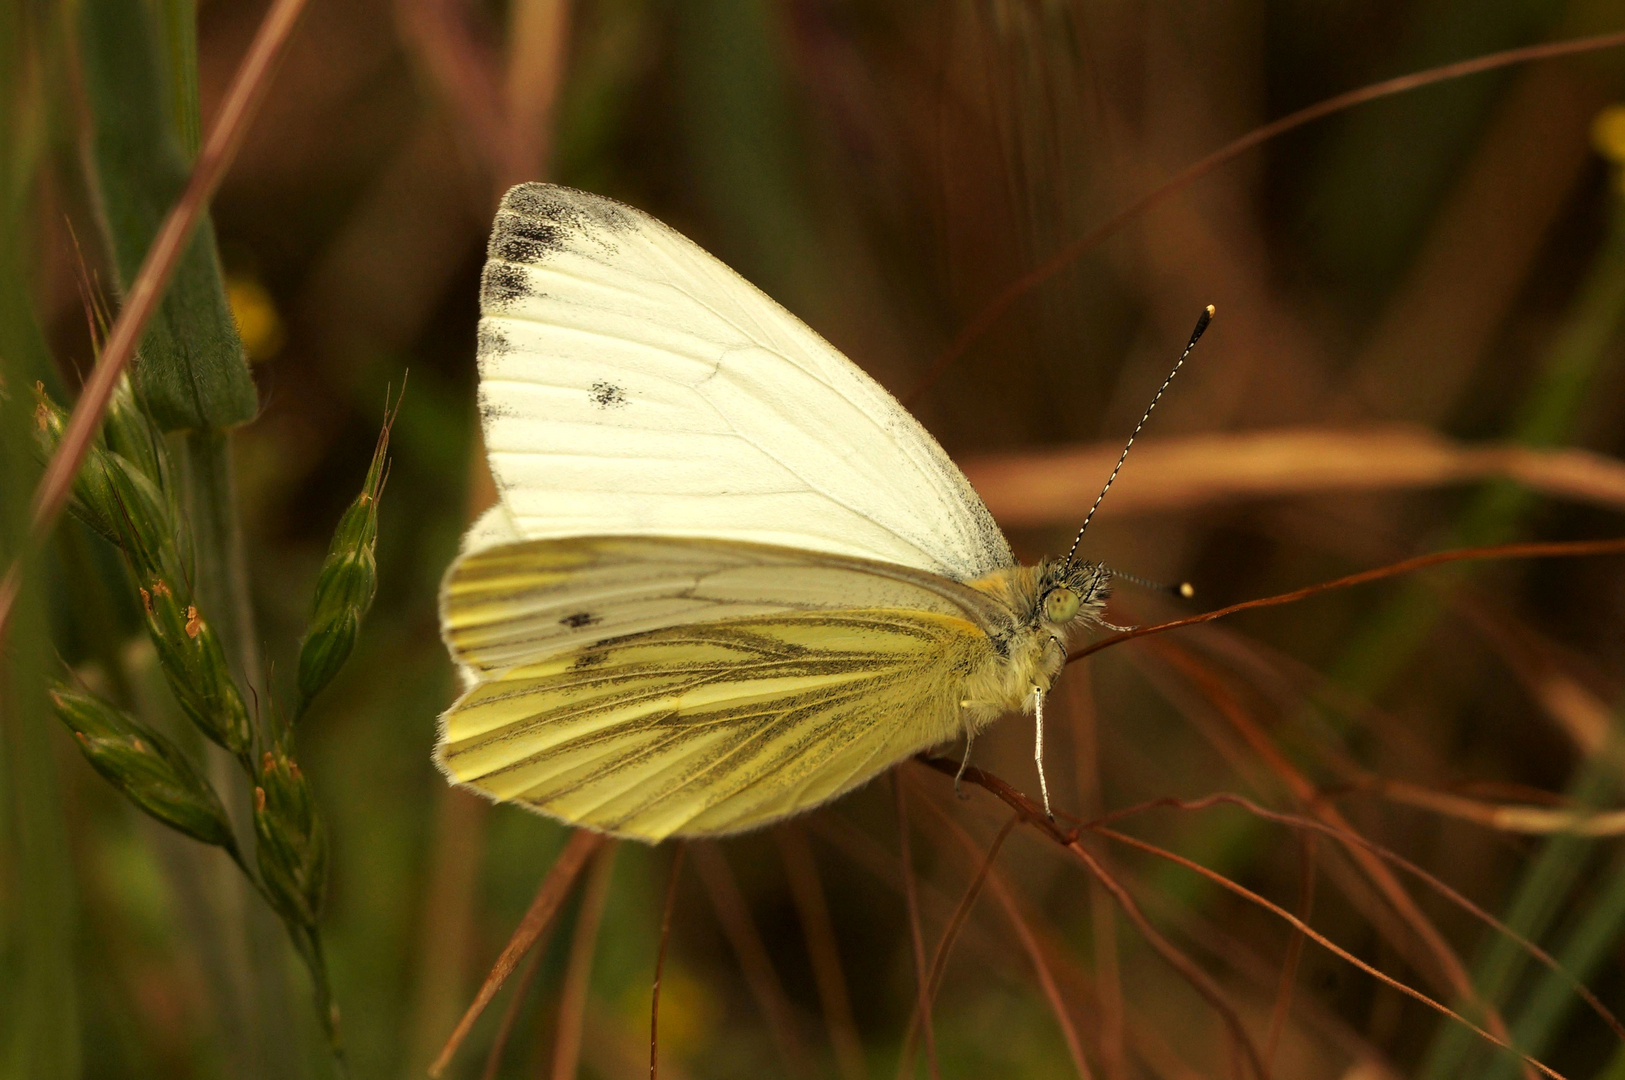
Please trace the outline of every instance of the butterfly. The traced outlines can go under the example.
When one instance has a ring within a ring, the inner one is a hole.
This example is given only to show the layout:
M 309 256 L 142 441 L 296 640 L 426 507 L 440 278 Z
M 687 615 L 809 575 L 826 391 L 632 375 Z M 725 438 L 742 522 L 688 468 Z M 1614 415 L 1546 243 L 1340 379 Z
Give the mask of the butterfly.
M 974 736 L 1007 711 L 1035 713 L 1041 788 L 1044 702 L 1075 636 L 1100 626 L 1113 572 L 1074 555 L 1020 566 L 984 503 L 934 439 L 894 398 L 810 328 L 693 242 L 644 213 L 598 195 L 539 183 L 509 190 L 496 216 L 480 289 L 479 398 L 485 445 L 500 501 L 470 528 L 440 591 L 442 633 L 467 689 L 443 715 L 435 760 L 452 782 L 581 827 L 643 840 L 730 834 L 759 827 L 832 800 L 923 749 Z

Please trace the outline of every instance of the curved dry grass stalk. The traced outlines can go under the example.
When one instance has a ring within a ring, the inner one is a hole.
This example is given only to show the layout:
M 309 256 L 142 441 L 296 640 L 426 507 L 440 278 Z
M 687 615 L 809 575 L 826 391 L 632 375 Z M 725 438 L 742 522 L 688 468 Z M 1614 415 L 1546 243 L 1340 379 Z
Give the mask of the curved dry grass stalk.
M 1106 240 L 1126 224 L 1210 172 L 1275 137 L 1348 108 L 1448 80 L 1511 66 L 1625 46 L 1625 31 L 1572 40 L 1511 49 L 1378 82 L 1334 96 L 1256 128 L 1196 162 L 1111 216 L 1095 229 L 1064 246 L 1042 264 L 1007 285 L 967 323 L 933 363 L 917 385 L 902 398 L 906 405 L 916 400 L 1026 293 L 1060 272 L 1081 255 Z
M 1442 898 L 1516 944 L 1541 965 L 1564 978 L 1573 990 L 1624 1044 L 1625 1026 L 1594 993 L 1565 969 L 1555 957 L 1433 874 L 1388 848 L 1352 830 L 1339 828 L 1318 820 L 1267 808 L 1244 796 L 1225 791 L 1196 799 L 1161 798 L 1116 811 L 1092 821 L 1078 821 L 1077 828 L 1091 830 L 1158 808 L 1199 811 L 1222 805 L 1234 806 L 1258 818 L 1306 833 L 1325 836 L 1348 848 L 1359 848 L 1414 877 Z
M 846 980 L 824 891 L 810 847 L 799 823 L 791 820 L 775 828 L 773 833 L 790 885 L 814 974 L 823 1014 L 842 1080 L 865 1080 L 867 1068 L 861 1040 L 857 1031 Z
M 1291 1008 L 1291 1002 L 1306 935 L 1295 929 L 1289 942 L 1286 956 L 1284 960 L 1265 1048 L 1266 1061 L 1273 1067 Z M 1300 836 L 1300 851 L 1299 920 L 1306 924 L 1312 916 L 1315 880 L 1315 839 L 1313 835 Z
M 1556 1080 L 1565 1080 L 1562 1075 L 1513 1047 L 1506 1035 L 1498 1036 L 1462 1017 L 1439 1002 L 1366 964 L 1305 924 L 1293 914 L 1226 877 L 1184 857 L 1109 828 L 1101 822 L 1082 823 L 1070 832 L 1063 832 L 1036 803 L 998 777 L 973 766 L 965 770 L 964 779 L 990 792 L 1017 812 L 1020 819 L 1079 857 L 1093 871 L 1101 863 L 1077 842 L 1078 831 L 1086 830 L 1179 864 L 1271 912 L 1319 945 L 1403 994 L 1465 1025 L 1490 1043 L 1519 1057 L 1526 1066 Z M 1266 810 L 1239 796 L 1224 794 L 1190 803 L 1175 799 L 1163 799 L 1114 813 L 1103 820 L 1115 820 L 1153 805 L 1181 807 L 1226 802 L 1252 810 L 1271 820 L 1290 820 L 1343 841 L 1354 841 L 1354 847 L 1374 852 L 1382 850 L 1350 829 L 1331 828 L 1319 823 Z M 954 776 L 958 765 L 941 759 L 915 759 L 944 775 Z M 1108 875 L 1108 887 L 1121 903 L 1134 904 L 1120 883 Z M 1554 970 L 1563 970 L 1550 957 L 1531 943 L 1527 946 L 1532 953 L 1549 961 Z M 1267 1075 L 1249 1041 L 1251 1063 L 1260 1076 Z M 1138 926 L 1144 917 L 1134 907 L 1123 907 Z M 1480 910 L 1461 897 L 1461 903 L 1476 912 Z M 1399 856 L 1384 852 L 1387 857 L 1403 864 Z M 1605 1008 L 1600 1013 L 1618 1027 Z M 1197 968 L 1196 973 L 1207 985 L 1212 985 Z M 1420 870 L 1412 868 L 1419 876 L 1430 877 Z M 1454 893 L 1440 882 L 1440 889 Z M 1486 913 L 1482 916 L 1499 927 Z M 1507 934 L 1523 942 L 1508 929 Z M 1234 1013 L 1224 1006 L 1228 1016 Z
M 767 1023 L 771 1035 L 791 1076 L 806 1077 L 813 1073 L 810 1057 L 798 1033 L 795 1014 L 737 881 L 723 854 L 714 843 L 694 843 L 692 850 L 694 865 L 726 936 Z
M 560 997 L 552 1069 L 553 1080 L 576 1080 L 594 956 L 619 846 L 618 841 L 610 840 L 599 850 L 585 886 Z
M 899 832 L 900 850 L 899 854 L 908 919 L 914 956 L 917 988 L 917 1008 L 924 1034 L 929 1074 L 933 1080 L 940 1080 L 934 1030 L 931 1015 L 931 1005 L 917 892 L 912 866 L 909 827 L 905 794 L 897 770 L 893 768 L 890 778 L 894 793 Z
M 1217 672 L 1192 653 L 1161 640 L 1157 643 L 1164 659 L 1191 681 L 1291 794 L 1316 817 L 1340 831 L 1357 832 L 1336 808 L 1324 803 L 1316 786 L 1290 761 L 1256 723 Z M 1482 1007 L 1488 1029 L 1504 1042 L 1511 1037 L 1494 1005 L 1482 1000 L 1462 959 L 1385 863 L 1361 848 L 1349 852 L 1358 868 L 1426 949 L 1438 967 L 1442 990 Z
M 1004 843 L 1020 819 L 1013 815 L 1000 829 L 985 853 L 981 854 L 977 870 L 947 925 L 934 955 L 929 978 L 930 997 L 933 1002 L 939 992 L 953 946 L 993 868 Z M 940 817 L 940 808 L 928 803 L 929 808 Z
M 1166 438 L 1136 444 L 1131 483 L 1113 488 L 1111 509 L 1114 516 L 1174 511 L 1248 499 L 1438 487 L 1499 478 L 1515 481 L 1545 495 L 1625 511 L 1625 462 L 1584 450 L 1534 448 L 1510 444 L 1465 444 L 1411 425 L 1361 429 L 1333 430 L 1298 428 Z M 962 467 L 995 516 L 1006 527 L 1070 525 L 1077 521 L 1077 508 L 1088 504 L 1120 453 L 1121 445 L 1104 443 L 1001 454 L 967 460 Z
M 982 888 L 1003 844 L 1020 818 L 1012 816 L 996 835 L 966 890 L 952 912 L 934 953 L 927 982 L 928 987 L 926 998 L 933 1004 L 938 994 L 952 948 Z M 915 1005 L 906 1027 L 897 1073 L 900 1078 L 912 1076 L 915 1042 L 920 1022 L 919 1005 Z
M 1020 821 L 1019 816 L 1011 818 L 1001 830 L 994 845 L 985 854 L 966 830 L 940 807 L 927 798 L 923 803 L 948 829 L 973 860 L 977 860 L 978 870 L 973 886 L 984 879 L 1005 912 L 1018 939 L 1033 965 L 1035 974 L 1060 1028 L 1080 1080 L 1094 1080 L 1078 1032 L 1037 939 L 1013 893 L 993 865 L 993 858 L 1012 827 Z M 967 898 L 974 901 L 974 893 L 967 892 Z M 950 943 L 945 933 L 944 948 Z
M 650 1080 L 658 1080 L 658 1018 L 661 986 L 681 868 L 687 845 L 685 841 L 679 840 L 675 846 L 663 905 L 658 949 L 651 993 L 649 1050 Z
M 510 1040 L 521 1010 L 540 967 L 540 962 L 548 947 L 550 935 L 545 931 L 531 951 L 512 994 L 504 1011 L 481 1073 L 481 1080 L 495 1080 L 501 1067 L 507 1045 Z
M 995 795 L 1017 812 L 1021 819 L 1075 856 L 1106 889 L 1144 938 L 1208 1003 L 1220 1016 L 1235 1044 L 1257 1077 L 1267 1080 L 1270 1074 L 1238 1014 L 1225 1000 L 1217 985 L 1192 959 L 1175 946 L 1155 928 L 1128 891 L 1096 856 L 1077 842 L 1076 833 L 1063 832 L 1054 820 L 1022 793 L 998 777 L 974 766 L 965 767 L 963 777 Z M 950 776 L 955 775 L 960 767 L 938 759 L 916 758 L 919 763 Z
M 474 1001 L 468 1008 L 428 1071 L 430 1077 L 439 1077 L 467 1036 L 473 1025 L 520 961 L 547 928 L 590 855 L 606 841 L 602 835 L 583 830 L 574 831 L 540 885 L 532 903 L 484 981 Z
M 1599 838 L 1625 835 L 1625 810 L 1591 811 L 1542 806 L 1497 804 L 1403 781 L 1378 779 L 1360 787 L 1378 793 L 1390 801 L 1505 832 L 1540 836 L 1564 834 L 1590 838 Z
M 74 479 L 98 431 L 120 376 L 134 357 L 137 346 L 196 227 L 240 148 L 250 123 L 270 86 L 271 78 L 305 6 L 305 0 L 276 0 L 261 22 L 247 52 L 237 70 L 179 200 L 172 206 L 156 234 L 74 407 L 59 445 L 46 467 L 32 501 L 29 547 L 20 552 L 0 581 L 0 644 L 4 641 L 24 563 L 51 530 L 68 501 Z
M 1292 913 L 1231 879 L 1185 857 L 1123 833 L 1101 826 L 1090 831 L 1188 869 L 1230 892 L 1268 911 L 1289 924 L 1296 931 L 1353 966 L 1400 993 L 1467 1027 L 1487 1041 L 1519 1057 L 1524 1063 L 1554 1080 L 1564 1080 L 1563 1076 L 1534 1058 L 1517 1050 L 1506 1038 L 1498 1037 L 1446 1006 L 1372 966 L 1313 929 Z
M 1217 985 L 1200 967 L 1156 930 L 1125 887 L 1108 871 L 1100 860 L 1075 840 L 1067 840 L 1065 845 L 1108 891 L 1143 937 L 1219 1014 L 1231 1034 L 1232 1046 L 1248 1063 L 1259 1080 L 1268 1080 L 1271 1073 L 1237 1013 L 1225 1000 Z
M 1329 591 L 1382 580 L 1438 565 L 1456 562 L 1505 558 L 1551 558 L 1625 554 L 1625 538 L 1589 541 L 1522 542 L 1462 548 L 1431 553 L 1272 596 L 1242 602 L 1196 615 L 1133 629 L 1098 640 L 1067 655 L 1068 664 L 1120 643 L 1184 627 L 1211 622 L 1242 611 L 1290 604 Z

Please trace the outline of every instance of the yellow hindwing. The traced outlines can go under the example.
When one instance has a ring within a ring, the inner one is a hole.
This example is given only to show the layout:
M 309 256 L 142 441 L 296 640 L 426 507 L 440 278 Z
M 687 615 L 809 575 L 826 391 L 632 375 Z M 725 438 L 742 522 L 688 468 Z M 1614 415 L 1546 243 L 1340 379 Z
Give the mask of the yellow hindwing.
M 513 800 L 572 824 L 643 839 L 724 834 L 749 829 L 832 799 L 913 752 L 960 735 L 960 698 L 965 677 L 992 654 L 988 636 L 969 620 L 931 611 L 893 608 L 855 608 L 734 618 L 672 626 L 600 640 L 507 668 L 473 687 L 446 713 L 438 760 L 451 778 L 499 800 Z M 446 614 L 456 626 L 456 600 Z

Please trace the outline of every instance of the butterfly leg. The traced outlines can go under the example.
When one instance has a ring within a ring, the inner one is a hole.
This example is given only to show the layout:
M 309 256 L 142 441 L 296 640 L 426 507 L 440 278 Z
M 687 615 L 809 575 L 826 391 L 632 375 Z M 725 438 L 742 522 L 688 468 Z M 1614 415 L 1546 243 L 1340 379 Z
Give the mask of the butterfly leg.
M 956 797 L 962 800 L 969 797 L 962 791 L 961 782 L 970 761 L 975 735 L 974 730 L 967 726 L 965 732 L 966 745 L 961 764 L 955 776 L 954 787 Z
M 1045 812 L 1050 821 L 1054 821 L 1054 815 L 1051 809 L 1043 762 L 1044 708 L 1046 694 L 1043 688 L 1034 685 L 1033 692 L 1035 703 L 1036 724 L 1035 757 Z

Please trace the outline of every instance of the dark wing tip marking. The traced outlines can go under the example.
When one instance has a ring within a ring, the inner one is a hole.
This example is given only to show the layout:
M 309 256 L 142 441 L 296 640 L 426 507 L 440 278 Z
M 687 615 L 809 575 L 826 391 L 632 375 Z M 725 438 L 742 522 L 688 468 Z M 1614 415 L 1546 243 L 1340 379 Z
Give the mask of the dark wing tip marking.
M 485 311 L 501 311 L 515 301 L 531 294 L 532 290 L 521 267 L 543 265 L 555 254 L 590 243 L 611 250 L 616 236 L 638 228 L 640 213 L 611 199 L 578 190 L 540 183 L 525 183 L 508 190 L 497 213 L 488 245 L 488 261 L 482 281 L 481 302 Z
M 637 211 L 613 200 L 590 193 L 548 184 L 529 183 L 513 187 L 504 197 L 495 219 L 488 249 L 490 257 L 528 264 L 540 264 L 552 254 L 569 248 L 584 238 L 602 243 L 612 236 L 637 228 L 639 216 Z
M 481 363 L 506 355 L 512 351 L 512 345 L 507 335 L 499 326 L 488 320 L 482 320 L 477 333 L 477 359 Z
M 492 398 L 482 386 L 477 395 L 477 403 L 479 414 L 483 421 L 487 424 L 500 419 L 510 419 L 519 415 L 516 409 Z
M 488 312 L 503 310 L 515 301 L 530 295 L 533 290 L 522 267 L 502 262 L 488 262 L 482 275 L 481 296 L 481 309 Z

